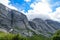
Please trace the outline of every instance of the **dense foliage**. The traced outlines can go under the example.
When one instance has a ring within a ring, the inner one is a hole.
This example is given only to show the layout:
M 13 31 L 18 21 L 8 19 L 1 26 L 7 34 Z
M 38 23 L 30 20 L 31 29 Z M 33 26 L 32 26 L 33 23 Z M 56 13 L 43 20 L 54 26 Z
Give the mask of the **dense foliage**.
M 42 35 L 36 35 L 36 34 L 31 37 L 24 37 L 19 34 L 15 34 L 9 33 L 0 32 L 0 40 L 60 40 L 60 30 L 59 30 L 50 38 L 46 37 Z
M 52 37 L 51 39 L 54 40 L 60 40 L 60 30 L 58 30 Z
M 49 38 L 42 35 L 35 35 L 33 36 L 28 38 L 28 40 L 51 40 Z
M 0 40 L 26 40 L 26 38 L 21 36 L 22 35 L 17 34 L 13 34 L 9 33 L 0 32 Z
M 24 37 L 19 34 L 14 34 L 8 33 L 0 32 L 0 40 L 48 40 L 50 39 L 41 35 L 35 35 L 31 37 Z

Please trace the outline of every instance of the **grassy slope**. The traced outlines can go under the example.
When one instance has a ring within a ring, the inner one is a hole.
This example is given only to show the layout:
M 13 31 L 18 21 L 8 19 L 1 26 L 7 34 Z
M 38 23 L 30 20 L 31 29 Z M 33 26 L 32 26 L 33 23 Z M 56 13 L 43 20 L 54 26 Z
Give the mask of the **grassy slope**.
M 30 36 L 28 40 L 50 40 L 50 39 L 42 35 L 35 35 L 31 37 Z
M 35 35 L 31 37 L 24 37 L 20 35 L 13 34 L 9 33 L 0 32 L 0 40 L 16 40 L 14 39 L 22 40 L 48 40 L 50 39 L 41 35 Z

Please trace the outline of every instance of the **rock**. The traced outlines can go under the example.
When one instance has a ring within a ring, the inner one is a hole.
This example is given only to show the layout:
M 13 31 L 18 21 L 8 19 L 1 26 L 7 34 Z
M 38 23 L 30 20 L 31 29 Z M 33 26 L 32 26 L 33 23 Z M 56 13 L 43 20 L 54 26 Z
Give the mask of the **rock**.
M 47 23 L 49 25 L 55 29 L 56 30 L 60 29 L 60 22 L 55 21 L 51 20 L 45 20 Z
M 26 32 L 27 33 L 28 33 L 28 29 L 30 26 L 28 22 L 28 20 L 26 16 L 22 13 L 15 10 L 10 9 L 5 6 L 1 4 L 0 5 L 0 28 L 6 29 L 6 31 L 14 33 L 21 33 L 21 34 Z M 13 30 L 12 31 L 12 29 L 13 29 Z
M 37 31 L 38 31 L 43 35 L 47 36 L 51 36 L 51 33 L 52 35 L 55 31 L 56 30 L 52 27 L 45 21 L 39 18 L 37 18 L 33 19 L 33 20 L 29 22 L 32 28 L 36 30 Z

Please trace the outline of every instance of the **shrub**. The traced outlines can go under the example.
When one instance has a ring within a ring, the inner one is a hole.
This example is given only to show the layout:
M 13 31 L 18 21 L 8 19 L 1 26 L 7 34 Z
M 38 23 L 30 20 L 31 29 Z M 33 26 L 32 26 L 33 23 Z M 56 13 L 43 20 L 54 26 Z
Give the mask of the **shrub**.
M 56 32 L 55 33 L 52 37 L 51 40 L 60 40 L 60 30 L 59 30 Z

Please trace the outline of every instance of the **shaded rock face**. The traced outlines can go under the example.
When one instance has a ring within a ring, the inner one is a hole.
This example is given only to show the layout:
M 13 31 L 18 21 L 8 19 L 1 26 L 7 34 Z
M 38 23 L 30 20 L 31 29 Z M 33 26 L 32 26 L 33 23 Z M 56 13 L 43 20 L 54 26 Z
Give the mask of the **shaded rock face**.
M 50 26 L 57 30 L 60 29 L 60 22 L 55 21 L 51 20 L 45 20 Z
M 27 36 L 28 32 L 27 33 L 28 30 L 27 29 L 29 26 L 29 24 L 26 16 L 23 14 L 15 10 L 10 9 L 5 6 L 1 4 L 0 5 L 0 28 L 7 30 L 9 32 L 17 33 L 26 34 Z
M 10 20 L 12 19 L 10 17 L 9 19 L 8 13 L 9 15 L 9 11 L 7 11 L 4 5 L 0 4 L 0 27 L 6 29 L 7 27 L 7 30 L 11 28 L 10 24 L 11 24 Z M 8 27 L 9 27 L 9 28 L 8 29 Z
M 60 28 L 60 23 L 56 22 L 51 20 L 52 21 L 48 20 L 50 21 L 46 20 L 43 20 L 39 18 L 36 18 L 31 21 L 29 21 L 30 26 L 35 30 L 39 32 L 41 34 L 45 36 L 50 37 L 52 34 L 53 36 L 53 32 L 54 34 L 56 30 L 60 29 L 59 26 Z
M 43 20 L 38 18 L 34 19 L 33 18 L 33 22 L 37 25 L 36 26 L 39 31 L 51 32 L 52 34 L 54 30 L 56 30 L 49 25 Z

